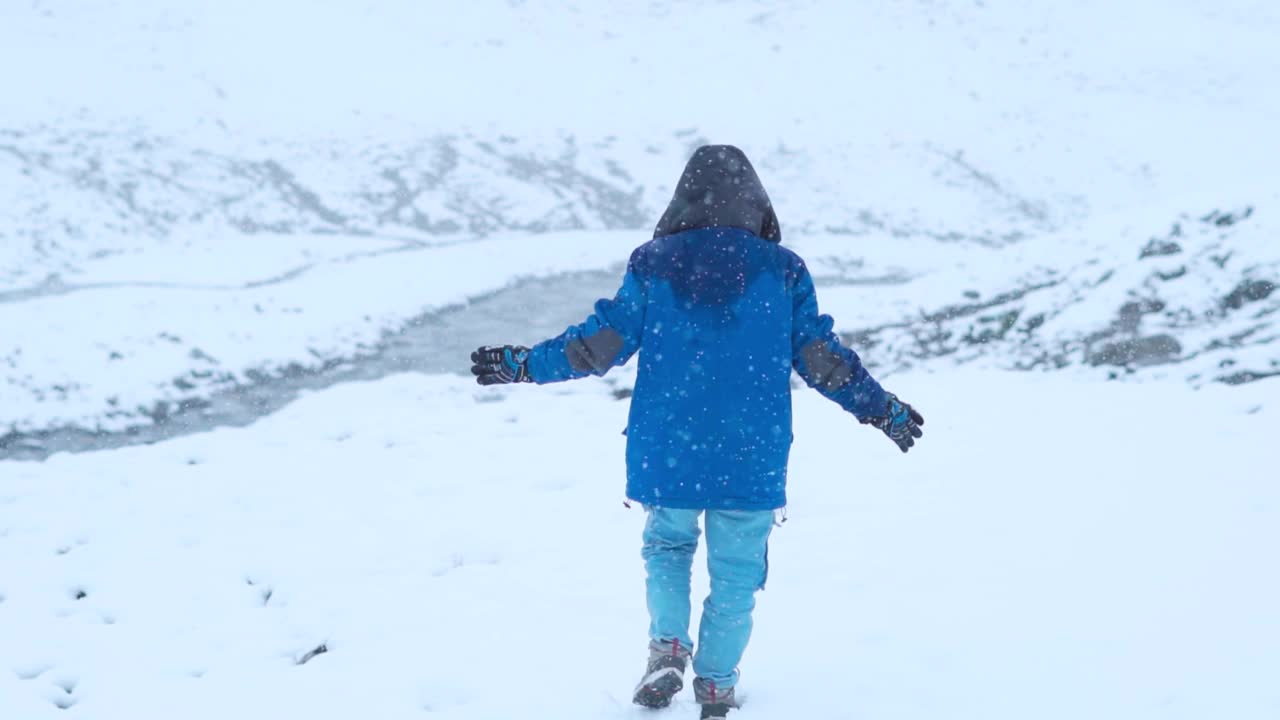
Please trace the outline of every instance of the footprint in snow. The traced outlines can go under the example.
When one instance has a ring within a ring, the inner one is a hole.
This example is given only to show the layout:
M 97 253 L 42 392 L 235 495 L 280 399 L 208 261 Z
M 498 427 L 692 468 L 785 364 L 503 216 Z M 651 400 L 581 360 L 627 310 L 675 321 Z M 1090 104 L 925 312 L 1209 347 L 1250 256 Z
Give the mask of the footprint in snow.
M 18 679 L 23 680 L 34 680 L 53 667 L 50 663 L 33 663 L 32 664 L 20 665 L 14 668 L 14 672 Z
M 440 566 L 431 572 L 432 577 L 441 577 L 467 566 L 481 565 L 486 566 L 492 566 L 500 564 L 501 558 L 495 553 L 487 553 L 470 556 L 460 553 L 455 553 L 449 558 L 448 563 Z
M 78 680 L 75 676 L 69 675 L 62 675 L 52 680 L 54 686 L 62 690 L 64 693 L 69 695 L 74 693 Z
M 68 675 L 64 675 L 53 679 L 53 684 L 56 689 L 50 699 L 54 705 L 61 709 L 69 709 L 75 705 L 78 701 L 74 696 L 74 692 L 77 686 L 78 681 L 76 677 Z

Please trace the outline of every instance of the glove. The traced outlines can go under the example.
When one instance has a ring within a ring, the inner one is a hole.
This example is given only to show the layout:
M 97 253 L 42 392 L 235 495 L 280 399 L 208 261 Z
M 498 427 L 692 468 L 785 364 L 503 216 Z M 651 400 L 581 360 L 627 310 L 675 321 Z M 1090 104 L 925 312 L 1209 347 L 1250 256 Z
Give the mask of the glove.
M 532 382 L 527 366 L 529 347 L 506 345 L 504 346 L 482 346 L 470 355 L 473 363 L 471 370 L 480 385 L 488 385 L 527 382 Z
M 881 430 L 905 453 L 914 445 L 916 439 L 922 437 L 922 431 L 920 427 L 924 422 L 922 415 L 908 404 L 901 401 L 891 392 L 888 396 L 885 415 L 858 419 L 862 423 L 871 425 Z

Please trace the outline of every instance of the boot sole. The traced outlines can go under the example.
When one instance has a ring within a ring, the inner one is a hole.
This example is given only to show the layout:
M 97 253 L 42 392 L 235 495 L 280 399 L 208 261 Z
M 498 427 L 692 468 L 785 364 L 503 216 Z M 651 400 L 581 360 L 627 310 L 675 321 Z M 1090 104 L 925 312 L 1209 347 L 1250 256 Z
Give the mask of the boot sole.
M 675 672 L 670 672 L 638 687 L 633 698 L 633 702 L 640 706 L 653 709 L 660 709 L 668 707 L 674 698 L 683 688 L 683 678 Z

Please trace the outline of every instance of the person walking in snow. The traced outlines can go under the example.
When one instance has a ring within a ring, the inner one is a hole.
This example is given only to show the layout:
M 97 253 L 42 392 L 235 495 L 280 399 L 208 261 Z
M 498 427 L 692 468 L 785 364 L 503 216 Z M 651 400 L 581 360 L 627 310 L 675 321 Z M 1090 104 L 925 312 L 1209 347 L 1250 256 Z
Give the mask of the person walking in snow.
M 683 687 L 686 667 L 692 656 L 695 695 L 703 719 L 724 718 L 734 706 L 739 664 L 751 634 L 755 592 L 764 588 L 768 568 L 767 545 L 777 509 L 784 507 L 788 458 L 792 440 L 790 376 L 793 368 L 809 385 L 865 423 L 880 429 L 905 453 L 921 435 L 922 415 L 883 389 L 833 331 L 833 318 L 819 314 L 813 281 L 801 257 L 780 244 L 781 231 L 770 200 L 746 155 L 735 146 L 711 145 L 695 150 L 651 239 L 633 252 L 617 296 L 599 301 L 586 321 L 530 348 L 510 345 L 481 347 L 472 354 L 473 372 L 481 385 L 528 382 L 550 383 L 603 374 L 639 353 L 639 365 L 626 432 L 626 495 L 647 509 L 642 554 L 647 570 L 647 603 L 650 616 L 648 665 L 633 702 L 651 708 L 666 707 Z M 699 516 L 704 515 L 711 591 L 705 602 L 696 646 L 690 636 L 692 560 L 700 537 Z

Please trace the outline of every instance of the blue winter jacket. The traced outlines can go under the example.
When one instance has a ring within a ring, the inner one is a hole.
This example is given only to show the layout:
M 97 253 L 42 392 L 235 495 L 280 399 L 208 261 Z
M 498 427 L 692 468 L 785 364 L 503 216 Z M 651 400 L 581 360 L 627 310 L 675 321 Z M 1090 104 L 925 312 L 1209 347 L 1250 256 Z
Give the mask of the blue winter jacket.
M 677 229 L 673 234 L 661 234 L 634 251 L 616 297 L 599 300 L 587 321 L 531 348 L 528 364 L 530 378 L 541 384 L 603 374 L 639 353 L 639 366 L 627 429 L 627 497 L 647 505 L 685 509 L 767 510 L 784 506 L 788 456 L 792 439 L 790 378 L 793 367 L 806 383 L 859 418 L 885 414 L 887 394 L 863 367 L 857 354 L 839 342 L 830 317 L 819 313 L 812 279 L 802 260 L 793 252 L 751 230 L 730 226 L 696 226 L 719 217 L 731 217 L 739 225 L 742 214 L 714 216 L 686 230 L 669 212 L 657 230 Z

